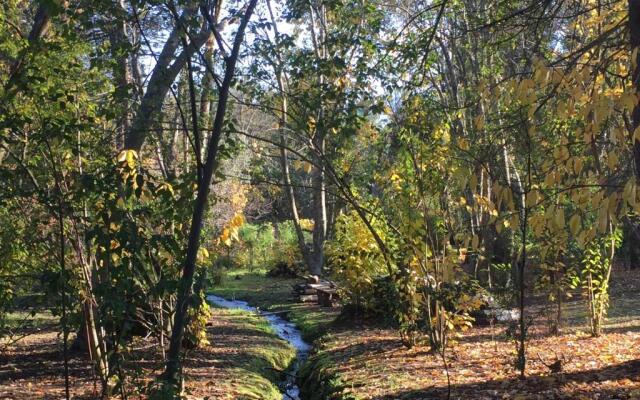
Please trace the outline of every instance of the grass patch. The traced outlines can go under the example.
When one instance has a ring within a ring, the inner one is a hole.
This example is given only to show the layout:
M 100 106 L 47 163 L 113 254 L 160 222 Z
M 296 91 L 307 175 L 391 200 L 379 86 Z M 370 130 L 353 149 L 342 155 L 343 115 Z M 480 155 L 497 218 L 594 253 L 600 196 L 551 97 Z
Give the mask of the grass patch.
M 13 311 L 9 312 L 4 316 L 6 325 L 9 328 L 19 328 L 23 327 L 32 328 L 39 328 L 59 323 L 59 317 L 54 316 L 50 311 L 25 311 L 21 310 L 19 311 Z
M 228 271 L 221 284 L 210 289 L 210 293 L 229 299 L 245 300 L 252 305 L 268 311 L 287 311 L 287 319 L 296 324 L 305 340 L 310 342 L 322 336 L 331 326 L 339 313 L 337 310 L 325 309 L 314 304 L 307 304 L 299 303 L 292 298 L 292 286 L 301 281 L 299 279 L 279 278 L 267 277 L 264 271 L 247 272 L 246 270 Z
M 239 270 L 227 272 L 221 284 L 210 289 L 210 293 L 229 299 L 237 299 L 246 301 L 252 305 L 268 311 L 287 311 L 286 317 L 298 327 L 302 334 L 304 340 L 315 343 L 318 352 L 311 356 L 299 372 L 298 379 L 303 398 L 313 399 L 340 398 L 345 400 L 356 398 L 341 394 L 345 386 L 335 368 L 331 368 L 332 360 L 330 352 L 324 349 L 322 342 L 329 337 L 327 333 L 335 327 L 335 321 L 339 314 L 338 310 L 323 308 L 315 304 L 299 303 L 292 298 L 292 286 L 301 281 L 294 279 L 267 277 L 264 271 L 250 272 Z
M 316 352 L 314 353 L 300 370 L 298 376 L 299 383 L 302 398 L 310 400 L 336 399 L 345 400 L 357 400 L 357 397 L 349 393 L 344 393 L 347 386 L 336 369 L 336 361 L 332 356 L 331 350 L 324 346 L 320 345 Z
M 11 338 L 16 339 L 32 333 L 59 325 L 60 321 L 59 317 L 54 316 L 51 312 L 44 310 L 16 310 L 7 313 L 1 317 L 0 324 L 0 343 L 4 340 L 12 341 Z

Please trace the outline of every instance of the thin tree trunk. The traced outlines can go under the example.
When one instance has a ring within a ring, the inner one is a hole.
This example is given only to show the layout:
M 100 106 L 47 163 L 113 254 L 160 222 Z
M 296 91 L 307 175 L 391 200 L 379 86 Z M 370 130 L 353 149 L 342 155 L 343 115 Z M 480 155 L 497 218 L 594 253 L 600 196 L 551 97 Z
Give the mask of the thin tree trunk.
M 125 54 L 129 52 L 129 46 L 128 29 L 126 19 L 118 17 L 114 28 L 110 35 L 111 49 L 111 55 L 116 61 L 113 72 L 116 92 L 120 96 L 119 107 L 119 116 L 116 126 L 116 134 L 114 140 L 115 149 L 121 149 L 124 144 L 124 139 L 125 133 L 129 128 L 130 117 L 129 108 L 130 100 L 128 91 L 133 79 L 129 59 Z M 122 0 L 118 0 L 117 5 L 125 16 L 126 12 L 125 6 Z
M 217 156 L 222 133 L 230 88 L 235 74 L 235 68 L 244 36 L 244 32 L 258 0 L 250 0 L 244 16 L 235 37 L 232 52 L 227 59 L 224 77 L 220 90 L 216 114 L 211 135 L 207 148 L 207 155 L 202 174 L 202 178 L 198 185 L 197 197 L 195 203 L 184 264 L 178 290 L 173 326 L 169 350 L 167 356 L 167 362 L 163 377 L 166 382 L 172 385 L 176 385 L 180 383 L 182 341 L 187 320 L 187 314 L 190 303 L 198 249 L 199 249 L 203 219 L 206 208 L 212 177 L 217 164 Z M 197 129 L 198 121 L 194 120 L 194 129 Z
M 629 0 L 628 4 L 629 10 L 629 20 L 630 42 L 632 53 L 635 49 L 635 60 L 632 60 L 633 71 L 632 77 L 636 93 L 640 93 L 640 50 L 640 23 L 640 0 Z M 640 101 L 635 106 L 632 115 L 632 130 L 631 134 L 633 142 L 633 150 L 635 169 L 636 179 L 640 184 L 640 138 L 636 138 L 634 134 L 636 129 L 640 126 Z
M 320 101 L 314 136 L 312 140 L 313 145 L 317 154 L 312 172 L 313 202 L 312 200 L 314 225 L 313 232 L 313 241 L 312 264 L 310 267 L 310 273 L 317 275 L 321 274 L 324 263 L 324 253 L 323 248 L 327 230 L 326 191 L 325 163 L 328 161 L 324 159 L 326 145 L 324 123 L 325 113 L 323 100 L 321 97 Z M 317 16 L 314 7 L 310 3 L 309 7 L 311 20 L 310 24 L 313 46 L 316 57 L 321 60 L 326 58 L 325 31 L 324 6 L 320 6 L 320 10 Z M 321 88 L 325 82 L 325 78 L 323 74 L 318 74 L 318 87 Z M 316 29 L 316 22 L 318 25 Z
M 208 128 L 211 122 L 211 111 L 213 100 L 213 91 L 214 87 L 213 82 L 213 78 L 210 73 L 205 73 L 202 79 L 201 86 L 202 85 L 199 108 L 199 115 L 200 123 L 202 127 Z M 211 34 L 205 45 L 204 57 L 205 63 L 212 66 L 213 62 L 214 36 Z M 207 133 L 209 129 L 203 129 L 201 133 L 201 141 L 199 145 L 201 150 L 200 158 L 203 159 L 206 155 L 206 144 L 208 137 Z
M 302 254 L 308 270 L 312 272 L 313 261 L 305 240 L 303 231 L 300 222 L 295 193 L 291 179 L 289 166 L 286 135 L 285 130 L 287 126 L 288 102 L 288 98 L 285 90 L 285 78 L 283 70 L 283 64 L 279 46 L 279 33 L 276 20 L 269 0 L 267 0 L 267 5 L 271 21 L 274 28 L 277 65 L 273 66 L 275 71 L 282 104 L 279 120 L 280 144 L 280 161 L 285 189 L 299 248 Z
M 313 234 L 313 242 L 312 263 L 310 271 L 313 274 L 320 275 L 324 264 L 324 253 L 323 249 L 327 228 L 326 195 L 325 189 L 326 183 L 324 165 L 323 160 L 317 160 L 316 165 L 313 169 L 312 181 L 313 191 L 313 217 L 314 221 Z M 321 154 L 325 154 L 325 141 L 321 132 L 316 132 L 317 139 L 315 144 Z

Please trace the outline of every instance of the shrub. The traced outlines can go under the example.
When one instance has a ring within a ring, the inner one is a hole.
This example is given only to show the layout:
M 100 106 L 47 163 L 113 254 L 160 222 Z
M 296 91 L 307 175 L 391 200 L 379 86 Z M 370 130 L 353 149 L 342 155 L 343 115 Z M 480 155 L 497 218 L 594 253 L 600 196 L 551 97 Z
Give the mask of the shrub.
M 333 239 L 325 244 L 325 250 L 326 258 L 334 279 L 339 282 L 340 296 L 345 302 L 354 305 L 356 309 L 368 312 L 383 311 L 375 309 L 381 305 L 376 303 L 376 286 L 373 282 L 389 273 L 383 256 L 370 232 L 355 212 L 351 212 L 338 216 L 335 226 L 335 235 Z M 377 229 L 376 221 L 371 221 Z M 377 291 L 383 289 L 382 284 Z
M 235 258 L 231 256 L 224 255 L 217 257 L 213 264 L 213 271 L 220 270 L 230 270 L 235 269 L 239 267 L 239 265 Z
M 207 338 L 206 324 L 211 316 L 211 310 L 202 291 L 192 297 L 195 304 L 188 310 L 188 323 L 186 327 L 183 342 L 183 346 L 188 349 L 192 349 L 206 346 L 210 344 Z
M 209 285 L 212 286 L 219 286 L 223 283 L 225 275 L 225 271 L 221 268 L 214 268 L 209 278 Z
M 267 275 L 271 277 L 277 277 L 294 278 L 299 277 L 303 275 L 305 271 L 304 266 L 299 263 L 289 264 L 283 261 L 280 261 L 275 264 L 275 266 L 268 271 Z

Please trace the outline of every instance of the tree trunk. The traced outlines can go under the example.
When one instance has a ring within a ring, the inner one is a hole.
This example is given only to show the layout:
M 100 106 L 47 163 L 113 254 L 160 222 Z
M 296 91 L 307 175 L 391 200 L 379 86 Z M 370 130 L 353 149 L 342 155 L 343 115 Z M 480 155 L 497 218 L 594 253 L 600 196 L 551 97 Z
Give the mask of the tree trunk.
M 167 356 L 167 362 L 163 377 L 166 382 L 175 387 L 180 381 L 182 341 L 187 320 L 187 314 L 191 299 L 194 273 L 195 274 L 197 253 L 200 245 L 200 239 L 204 214 L 206 208 L 212 177 L 217 164 L 217 156 L 222 133 L 230 88 L 235 74 L 235 68 L 247 24 L 256 6 L 257 0 L 250 0 L 244 16 L 236 34 L 231 55 L 227 58 L 224 77 L 220 90 L 217 108 L 211 136 L 208 143 L 206 161 L 203 168 L 202 179 L 198 184 L 197 196 L 194 207 L 185 259 L 177 295 L 176 308 L 169 350 Z M 197 119 L 193 127 L 197 129 Z
M 313 189 L 313 217 L 314 221 L 313 234 L 313 242 L 312 263 L 310 267 L 310 273 L 316 275 L 320 275 L 324 264 L 324 253 L 323 249 L 327 228 L 326 195 L 326 183 L 324 166 L 324 162 L 318 156 L 316 164 L 313 169 L 312 183 Z M 325 141 L 320 132 L 316 133 L 318 151 L 324 154 Z
M 325 113 L 325 105 L 320 97 L 316 124 L 312 141 L 315 154 L 314 159 L 315 163 L 312 172 L 313 202 L 312 200 L 314 225 L 313 232 L 313 241 L 312 262 L 310 266 L 310 273 L 320 276 L 324 262 L 324 253 L 323 248 L 327 230 L 326 192 L 325 165 L 325 131 L 324 123 Z M 315 10 L 313 5 L 309 3 L 311 37 L 315 55 L 319 61 L 327 58 L 327 51 L 325 42 L 326 34 L 326 23 L 323 4 L 319 6 L 320 10 Z M 318 88 L 322 88 L 325 82 L 325 76 L 319 72 L 317 80 Z
M 213 91 L 214 89 L 213 78 L 210 73 L 205 73 L 201 82 L 202 89 L 200 98 L 199 111 L 200 126 L 207 128 L 202 130 L 201 135 L 201 140 L 199 144 L 201 150 L 200 159 L 204 159 L 206 155 L 206 145 L 208 137 L 208 128 L 211 123 L 211 112 L 213 101 Z M 206 43 L 203 57 L 205 63 L 212 66 L 213 60 L 214 38 L 211 34 Z
M 129 89 L 132 82 L 132 70 L 128 60 L 129 44 L 128 29 L 125 18 L 117 18 L 114 28 L 110 33 L 111 55 L 116 61 L 113 72 L 116 93 L 120 99 L 118 107 L 118 111 L 119 117 L 116 123 L 116 134 L 114 140 L 114 149 L 121 149 L 124 144 L 124 140 L 125 132 L 129 129 L 130 115 L 129 109 L 130 103 Z M 119 0 L 118 5 L 122 13 L 126 15 L 126 10 L 123 1 Z
M 285 130 L 287 126 L 288 102 L 288 98 L 285 89 L 285 77 L 282 68 L 282 58 L 279 48 L 279 33 L 275 17 L 272 10 L 270 1 L 267 0 L 267 5 L 271 21 L 274 28 L 277 65 L 273 65 L 276 76 L 282 104 L 279 120 L 280 144 L 280 161 L 283 178 L 283 182 L 296 234 L 298 245 L 308 270 L 312 273 L 313 267 L 313 261 L 304 237 L 304 233 L 300 224 L 299 214 L 294 190 L 291 179 L 288 158 L 287 143 Z
M 629 21 L 630 39 L 631 51 L 636 50 L 635 60 L 632 60 L 633 70 L 633 81 L 636 93 L 640 93 L 640 51 L 636 51 L 640 49 L 640 0 L 629 0 L 628 4 L 629 8 Z M 640 125 L 640 102 L 637 102 L 632 114 L 632 130 L 631 135 L 633 142 L 633 150 L 636 179 L 640 184 L 640 138 L 636 138 L 634 132 Z
M 140 151 L 150 129 L 156 122 L 156 116 L 160 114 L 166 96 L 175 80 L 194 53 L 203 46 L 210 36 L 210 29 L 202 29 L 198 34 L 193 36 L 188 46 L 184 47 L 180 53 L 176 56 L 185 27 L 189 25 L 188 21 L 197 15 L 197 6 L 194 4 L 185 10 L 167 39 L 147 84 L 147 88 L 137 112 L 125 136 L 125 148 Z M 224 20 L 215 28 L 220 30 L 227 25 L 228 20 Z

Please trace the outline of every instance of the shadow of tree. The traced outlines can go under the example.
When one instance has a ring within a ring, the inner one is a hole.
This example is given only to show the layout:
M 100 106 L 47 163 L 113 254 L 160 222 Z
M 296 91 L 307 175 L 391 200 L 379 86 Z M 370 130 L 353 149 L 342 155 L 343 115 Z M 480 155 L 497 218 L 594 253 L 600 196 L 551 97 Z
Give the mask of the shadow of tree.
M 486 381 L 451 385 L 451 399 L 494 399 L 515 398 L 519 396 L 524 399 L 534 398 L 547 399 L 578 399 L 593 398 L 594 394 L 600 399 L 637 399 L 638 393 L 631 394 L 629 387 L 621 389 L 609 386 L 584 392 L 579 384 L 583 383 L 588 384 L 601 383 L 621 379 L 629 379 L 636 382 L 635 388 L 640 389 L 640 359 L 626 362 L 598 369 L 551 375 L 531 375 L 523 379 L 517 378 Z M 412 399 L 416 400 L 439 399 L 446 399 L 448 390 L 446 386 L 433 387 L 396 392 L 390 395 L 374 398 L 380 400 Z
M 279 381 L 282 370 L 286 369 L 293 353 L 286 342 L 271 333 L 264 330 L 264 326 L 257 326 L 255 317 L 224 315 L 214 315 L 211 325 L 207 327 L 207 335 L 210 345 L 205 347 L 186 351 L 184 365 L 188 393 L 202 397 L 224 398 L 225 392 L 237 377 L 249 376 L 256 385 L 266 385 L 268 380 Z M 27 400 L 46 398 L 57 399 L 64 397 L 64 363 L 60 339 L 53 328 L 45 333 L 31 337 L 13 347 L 11 351 L 0 355 L 0 399 Z M 123 357 L 122 370 L 128 392 L 144 392 L 146 387 L 162 372 L 164 365 L 161 348 L 156 337 L 141 338 L 137 337 L 125 348 L 121 349 Z M 73 398 L 98 398 L 94 391 L 93 368 L 87 354 L 70 353 L 69 374 Z M 96 383 L 98 392 L 100 385 Z

